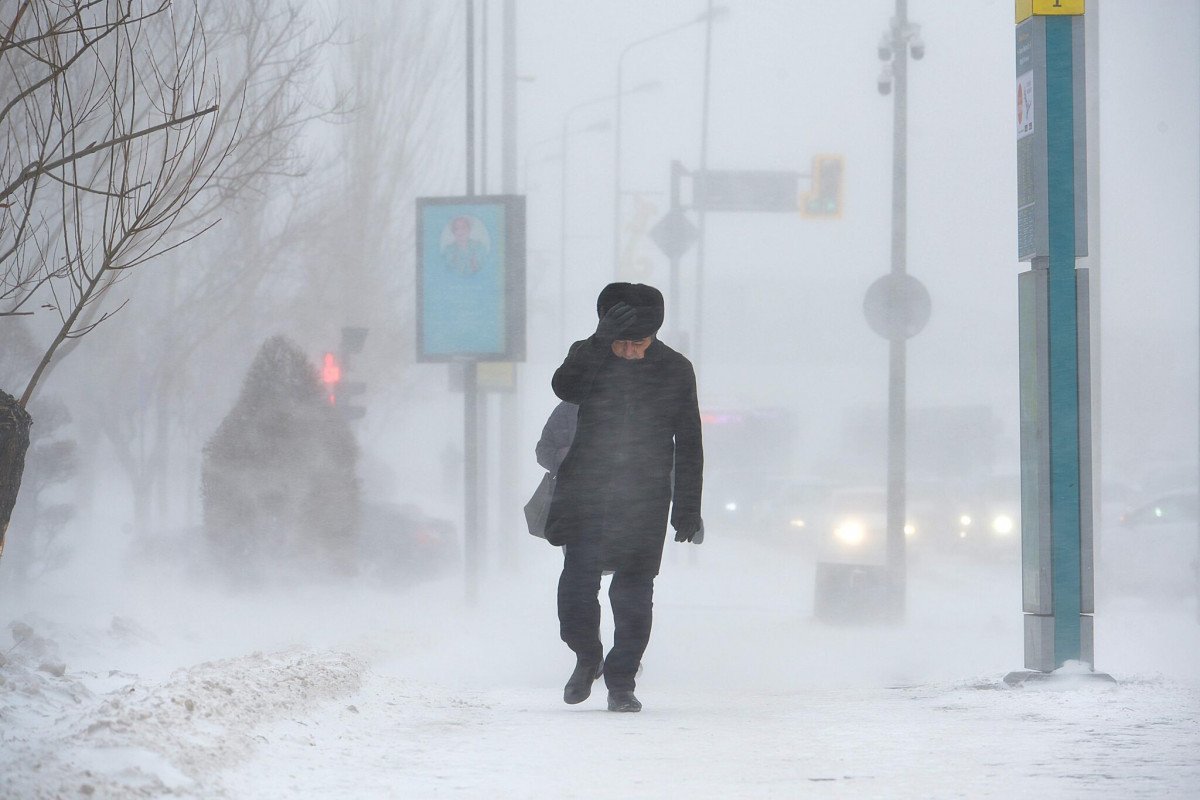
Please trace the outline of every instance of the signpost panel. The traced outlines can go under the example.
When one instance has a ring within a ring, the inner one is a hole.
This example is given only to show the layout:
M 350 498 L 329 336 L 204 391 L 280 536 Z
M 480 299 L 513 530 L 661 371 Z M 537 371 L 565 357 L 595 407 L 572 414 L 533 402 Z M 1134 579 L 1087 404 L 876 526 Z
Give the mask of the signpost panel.
M 416 278 L 417 360 L 424 362 L 480 361 L 522 361 L 525 355 L 525 209 L 523 196 L 486 196 L 418 198 L 417 203 L 417 274 Z
M 794 212 L 798 209 L 799 172 L 748 170 L 705 170 L 693 172 L 693 207 L 713 212 Z
M 1075 659 L 1092 663 L 1093 578 L 1092 573 L 1090 358 L 1086 270 L 1076 270 L 1076 258 L 1087 253 L 1087 235 L 1083 0 L 1018 0 L 1017 5 L 1016 50 L 1016 98 L 1018 259 L 1030 261 L 1032 269 L 1019 276 L 1021 428 L 1023 609 L 1025 613 L 1025 667 L 1048 673 Z

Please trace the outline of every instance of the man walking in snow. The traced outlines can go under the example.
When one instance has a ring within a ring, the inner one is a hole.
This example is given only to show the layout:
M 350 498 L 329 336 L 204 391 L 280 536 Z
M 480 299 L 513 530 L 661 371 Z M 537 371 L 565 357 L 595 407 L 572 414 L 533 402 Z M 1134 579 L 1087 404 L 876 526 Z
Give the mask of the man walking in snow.
M 664 300 L 658 289 L 642 284 L 612 283 L 601 292 L 597 302 L 598 326 L 592 337 L 574 343 L 551 383 L 558 398 L 579 406 L 574 442 L 558 470 L 555 494 L 549 510 L 546 537 L 551 544 L 564 546 L 564 565 L 557 590 L 561 638 L 575 654 L 578 662 L 565 688 L 563 700 L 574 705 L 589 697 L 592 683 L 603 674 L 609 692 L 608 707 L 610 711 L 640 711 L 641 705 L 634 694 L 635 676 L 651 632 L 653 581 L 659 571 L 669 515 L 676 542 L 702 542 L 701 500 L 703 456 L 695 377 L 690 360 L 654 338 L 664 317 Z M 613 571 L 609 594 L 615 626 L 614 645 L 605 658 L 600 635 L 599 589 L 602 572 Z

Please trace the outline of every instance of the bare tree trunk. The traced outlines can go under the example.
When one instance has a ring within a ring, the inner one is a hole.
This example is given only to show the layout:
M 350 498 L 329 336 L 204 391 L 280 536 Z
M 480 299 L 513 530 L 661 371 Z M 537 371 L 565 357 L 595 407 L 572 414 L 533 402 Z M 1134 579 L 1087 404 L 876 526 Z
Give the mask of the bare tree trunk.
M 29 444 L 29 437 L 32 419 L 15 398 L 0 390 L 0 557 L 3 553 L 5 536 L 18 493 L 24 469 L 25 457 Z

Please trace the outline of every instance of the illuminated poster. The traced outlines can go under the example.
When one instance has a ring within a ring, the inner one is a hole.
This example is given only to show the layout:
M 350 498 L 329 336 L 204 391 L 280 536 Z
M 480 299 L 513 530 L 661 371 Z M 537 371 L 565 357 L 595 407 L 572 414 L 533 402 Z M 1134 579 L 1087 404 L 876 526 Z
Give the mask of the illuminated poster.
M 417 321 L 417 356 L 419 361 L 518 361 L 524 358 L 524 198 L 517 196 L 483 196 L 475 197 L 421 198 L 417 200 Z

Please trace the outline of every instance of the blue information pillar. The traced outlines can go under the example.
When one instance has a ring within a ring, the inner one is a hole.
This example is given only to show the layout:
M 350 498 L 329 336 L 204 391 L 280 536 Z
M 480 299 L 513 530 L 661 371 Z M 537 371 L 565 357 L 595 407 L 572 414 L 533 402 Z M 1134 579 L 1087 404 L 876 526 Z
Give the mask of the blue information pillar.
M 1076 268 L 1076 257 L 1086 255 L 1087 238 L 1083 0 L 1018 0 L 1016 36 L 1016 129 L 1018 152 L 1018 256 L 1032 267 L 1019 276 L 1023 604 L 1025 615 L 1025 668 L 1049 673 L 1071 660 L 1093 664 L 1093 595 L 1089 314 L 1087 271 Z

